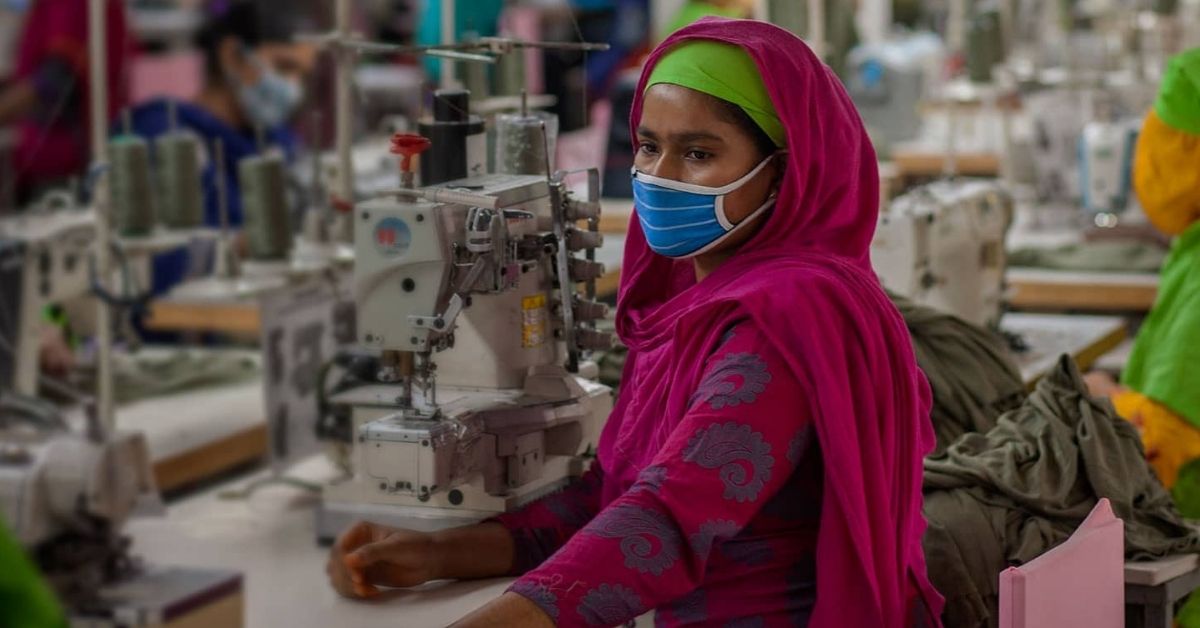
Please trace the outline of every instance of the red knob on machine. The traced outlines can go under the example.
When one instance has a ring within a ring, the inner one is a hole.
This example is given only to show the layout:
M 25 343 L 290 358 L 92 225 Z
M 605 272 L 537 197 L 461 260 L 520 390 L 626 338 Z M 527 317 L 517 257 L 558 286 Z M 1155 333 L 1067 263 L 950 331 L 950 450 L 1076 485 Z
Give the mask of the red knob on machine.
M 400 165 L 401 172 L 412 172 L 411 161 L 412 157 L 417 155 L 428 149 L 431 145 L 431 141 L 427 138 L 418 134 L 396 133 L 391 140 L 391 153 L 397 155 L 401 156 Z

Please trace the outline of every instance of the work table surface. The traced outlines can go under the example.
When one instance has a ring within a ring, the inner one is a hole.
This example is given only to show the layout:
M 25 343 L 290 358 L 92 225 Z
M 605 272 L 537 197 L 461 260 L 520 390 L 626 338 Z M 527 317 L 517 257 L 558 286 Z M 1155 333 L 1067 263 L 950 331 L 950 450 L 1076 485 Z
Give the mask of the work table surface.
M 247 628 L 290 627 L 418 628 L 446 626 L 506 590 L 508 579 L 431 584 L 414 590 L 395 591 L 370 602 L 343 599 L 330 588 L 323 568 L 329 551 L 315 542 L 313 515 L 315 494 L 294 486 L 274 484 L 261 487 L 246 499 L 222 499 L 221 492 L 241 489 L 254 480 L 268 476 L 266 471 L 231 481 L 171 504 L 165 517 L 133 519 L 125 530 L 133 539 L 133 552 L 148 563 L 233 570 L 243 573 Z M 333 466 L 320 457 L 305 460 L 285 475 L 315 483 L 334 478 Z
M 134 519 L 125 529 L 133 541 L 133 554 L 152 564 L 234 570 L 244 575 L 245 628 L 318 628 L 442 628 L 503 593 L 512 579 L 502 578 L 480 581 L 431 583 L 415 589 L 391 591 L 369 602 L 344 599 L 330 588 L 324 569 L 329 551 L 315 542 L 313 510 L 317 494 L 285 483 L 263 485 L 246 499 L 225 499 L 223 493 L 242 490 L 255 481 L 270 477 L 270 472 L 264 471 L 233 479 L 171 504 L 165 516 Z M 333 466 L 323 455 L 304 460 L 283 473 L 287 478 L 320 484 L 337 477 Z M 653 624 L 648 616 L 639 620 L 638 627 L 647 628 Z

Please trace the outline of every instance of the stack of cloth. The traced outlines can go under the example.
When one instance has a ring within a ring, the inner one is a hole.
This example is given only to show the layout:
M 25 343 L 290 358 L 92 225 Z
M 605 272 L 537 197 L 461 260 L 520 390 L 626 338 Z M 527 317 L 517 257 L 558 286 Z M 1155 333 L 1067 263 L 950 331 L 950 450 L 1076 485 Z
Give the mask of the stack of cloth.
M 1107 401 L 1091 397 L 1073 361 L 1064 355 L 1053 371 L 1043 378 L 1021 406 L 1002 415 L 988 432 L 964 434 L 941 454 L 925 460 L 925 513 L 929 526 L 923 542 L 931 580 L 948 601 L 943 618 L 948 627 L 998 626 L 998 574 L 1008 566 L 1024 564 L 1066 540 L 1102 497 L 1110 499 L 1114 512 L 1124 521 L 1126 559 L 1147 560 L 1182 553 L 1200 553 L 1200 534 L 1183 520 L 1169 495 L 1148 466 L 1136 430 L 1117 415 Z
M 974 628 L 998 625 L 998 576 L 1006 567 L 1027 562 L 1067 539 L 1101 497 L 1107 497 L 1126 526 L 1126 559 L 1153 559 L 1172 554 L 1200 552 L 1200 534 L 1186 523 L 1148 465 L 1135 429 L 1117 415 L 1107 401 L 1090 397 L 1074 362 L 1065 355 L 1029 396 L 1001 337 L 952 316 L 892 295 L 910 330 L 918 362 L 930 382 L 934 403 L 931 415 L 938 441 L 936 451 L 924 461 L 925 514 L 929 524 L 924 540 L 929 578 L 948 601 L 942 618 L 947 626 Z
M 214 349 L 191 347 L 147 347 L 135 352 L 113 352 L 112 360 L 114 397 L 118 403 L 126 403 L 204 388 L 224 386 L 253 381 L 261 376 L 261 358 L 257 352 L 237 349 Z M 75 382 L 81 387 L 95 387 L 95 370 L 80 372 L 81 381 Z

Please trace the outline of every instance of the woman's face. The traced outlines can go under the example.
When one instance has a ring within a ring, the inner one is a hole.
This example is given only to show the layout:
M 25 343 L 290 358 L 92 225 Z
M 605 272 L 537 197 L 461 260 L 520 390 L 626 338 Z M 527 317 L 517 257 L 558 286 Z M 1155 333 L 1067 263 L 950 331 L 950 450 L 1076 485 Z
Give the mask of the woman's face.
M 726 185 L 743 176 L 761 162 L 765 155 L 761 154 L 752 137 L 737 125 L 724 117 L 713 97 L 682 86 L 661 83 L 649 87 L 643 99 L 642 116 L 638 127 L 635 166 L 639 171 L 658 177 L 699 185 L 714 187 Z M 762 205 L 775 190 L 782 172 L 783 155 L 771 160 L 755 177 L 725 197 L 724 206 L 726 217 L 736 225 Z M 752 236 L 755 229 L 747 227 L 720 245 L 717 251 L 731 250 Z

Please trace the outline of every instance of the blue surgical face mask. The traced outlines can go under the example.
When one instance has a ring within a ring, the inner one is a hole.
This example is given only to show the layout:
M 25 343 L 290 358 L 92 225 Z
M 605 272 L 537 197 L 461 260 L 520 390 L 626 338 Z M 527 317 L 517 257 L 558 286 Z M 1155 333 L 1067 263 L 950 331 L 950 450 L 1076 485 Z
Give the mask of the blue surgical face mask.
M 753 179 L 778 152 L 766 158 L 744 176 L 724 186 L 716 187 L 701 186 L 654 176 L 632 169 L 632 185 L 636 212 L 648 245 L 655 253 L 672 258 L 689 258 L 711 250 L 772 206 L 775 201 L 774 194 L 736 226 L 725 215 L 724 198 Z
M 237 84 L 237 97 L 243 112 L 253 124 L 269 129 L 277 127 L 285 123 L 302 101 L 303 91 L 298 83 L 285 78 L 260 61 L 251 57 L 252 62 L 258 67 L 259 79 L 252 84 Z

